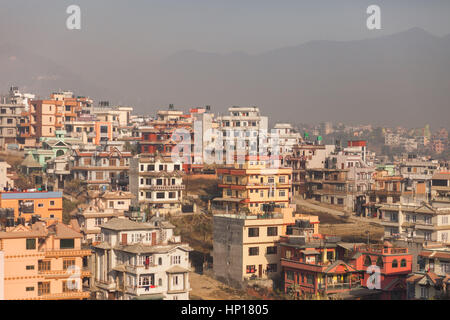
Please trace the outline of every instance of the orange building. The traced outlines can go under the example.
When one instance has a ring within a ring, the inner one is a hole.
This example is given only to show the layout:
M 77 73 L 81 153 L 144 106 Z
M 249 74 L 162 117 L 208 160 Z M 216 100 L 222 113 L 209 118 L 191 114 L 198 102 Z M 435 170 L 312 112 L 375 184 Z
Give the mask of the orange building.
M 23 218 L 26 222 L 30 221 L 33 215 L 38 215 L 43 219 L 54 219 L 62 222 L 62 192 L 0 192 L 0 208 L 10 208 L 14 209 L 14 219 Z
M 112 123 L 110 122 L 97 121 L 94 128 L 95 134 L 95 145 L 100 145 L 101 140 L 102 141 L 111 141 L 113 136 L 112 135 Z
M 283 167 L 277 168 L 272 166 L 268 160 L 268 157 L 250 156 L 246 156 L 243 164 L 236 163 L 218 168 L 217 173 L 220 179 L 218 186 L 222 193 L 222 197 L 213 199 L 216 209 L 226 209 L 239 211 L 245 207 L 248 208 L 248 211 L 255 214 L 264 210 L 264 204 L 273 204 L 282 207 L 288 207 L 292 183 L 291 179 L 292 171 L 292 167 Z
M 82 235 L 66 225 L 57 222 L 48 226 L 41 220 L 30 226 L 18 225 L 0 232 L 0 271 L 3 275 L 0 285 L 0 298 L 7 300 L 52 300 L 75 299 L 89 299 L 90 293 L 83 290 L 82 280 L 90 277 L 91 273 L 83 266 L 86 265 L 85 257 L 91 255 L 91 250 L 81 250 L 81 241 Z

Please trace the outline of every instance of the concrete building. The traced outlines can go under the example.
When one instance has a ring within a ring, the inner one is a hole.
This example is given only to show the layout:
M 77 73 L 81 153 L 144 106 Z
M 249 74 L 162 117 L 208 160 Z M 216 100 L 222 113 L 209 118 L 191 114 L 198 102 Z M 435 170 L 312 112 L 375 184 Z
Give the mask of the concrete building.
M 284 160 L 286 156 L 291 155 L 293 151 L 293 147 L 299 144 L 302 140 L 301 134 L 295 131 L 291 124 L 287 123 L 276 123 L 271 133 L 269 133 L 268 144 L 268 149 L 271 154 L 276 154 L 281 155 L 282 159 L 281 165 L 284 165 Z M 274 149 L 277 148 L 277 150 Z
M 19 218 L 23 218 L 25 222 L 29 222 L 32 218 L 33 215 L 39 215 L 41 219 L 45 219 L 54 220 L 62 222 L 62 192 L 42 192 L 35 191 L 31 192 L 0 192 L 0 208 L 12 208 L 14 211 L 14 215 L 15 219 Z
M 246 156 L 243 164 L 236 163 L 231 165 L 226 165 L 216 170 L 220 180 L 218 186 L 223 196 L 213 199 L 216 209 L 241 211 L 244 207 L 250 213 L 256 213 L 264 211 L 264 205 L 272 204 L 283 207 L 288 207 L 291 196 L 290 194 L 292 184 L 291 180 L 292 168 L 288 167 L 275 168 L 271 166 L 268 157 Z
M 419 270 L 411 275 L 407 280 L 408 284 L 408 298 L 413 300 L 420 299 L 428 300 L 429 299 L 450 299 L 450 249 L 446 246 L 427 246 L 419 255 Z
M 167 222 L 155 216 L 147 223 L 140 223 L 125 219 L 114 218 L 101 226 L 103 242 L 94 246 L 95 257 L 94 262 L 94 291 L 97 299 L 122 300 L 188 300 L 190 288 L 189 277 L 190 266 L 189 253 L 192 249 L 186 244 L 181 243 L 180 237 L 173 235 L 174 226 Z
M 5 161 L 0 161 L 0 190 L 8 190 L 14 188 L 14 185 L 13 174 L 11 171 L 11 166 Z
M 73 164 L 70 168 L 74 178 L 86 182 L 90 188 L 99 190 L 100 189 L 105 188 L 109 190 L 116 189 L 122 189 L 128 187 L 128 179 L 130 164 L 130 160 L 132 156 L 131 152 L 121 151 L 114 147 L 109 150 L 104 151 L 94 150 L 96 151 L 82 150 L 77 149 L 72 152 Z
M 304 144 L 300 144 L 293 147 L 293 151 L 292 155 L 286 157 L 286 164 L 293 168 L 292 181 L 293 186 L 292 190 L 294 195 L 305 195 L 307 190 L 306 185 L 306 169 L 321 169 L 325 168 L 325 160 L 335 149 L 335 145 L 322 145 Z
M 280 253 L 277 247 L 277 243 L 281 236 L 286 234 L 287 226 L 295 223 L 295 218 L 303 217 L 305 220 L 318 222 L 317 216 L 313 217 L 311 216 L 293 215 L 293 208 L 277 208 L 274 212 L 263 214 L 254 215 L 232 214 L 214 214 L 213 221 L 213 268 L 215 277 L 224 282 L 239 287 L 250 281 L 270 280 L 276 278 L 280 273 Z
M 72 214 L 72 219 L 76 220 L 82 234 L 83 234 L 83 243 L 96 244 L 102 241 L 101 226 L 114 218 L 125 218 L 125 211 L 129 211 L 133 195 L 129 192 L 116 191 L 118 192 L 104 192 L 100 193 L 94 192 L 90 192 L 90 200 L 89 204 L 80 206 L 76 212 Z
M 5 149 L 8 144 L 17 144 L 18 128 L 21 118 L 22 114 L 25 110 L 25 106 L 20 104 L 8 104 L 0 103 L 0 148 Z
M 7 300 L 63 300 L 86 299 L 90 297 L 90 293 L 83 290 L 83 282 L 91 276 L 90 271 L 86 269 L 86 258 L 91 255 L 91 251 L 81 249 L 81 235 L 68 226 L 61 223 L 55 223 L 47 226 L 44 222 L 39 221 L 30 226 L 18 225 L 0 232 L 0 281 L 0 298 Z
M 232 158 L 236 154 L 236 150 L 245 150 L 247 154 L 260 154 L 267 153 L 268 143 L 268 117 L 261 115 L 258 107 L 235 107 L 228 108 L 229 115 L 218 116 L 217 119 L 221 133 L 223 156 L 224 160 L 227 156 L 227 151 Z
M 164 157 L 158 154 L 152 155 L 139 154 L 131 159 L 130 174 L 130 191 L 135 197 L 132 202 L 132 206 L 143 206 L 149 208 L 153 212 L 158 212 L 161 214 L 165 214 L 169 213 L 174 214 L 181 213 L 181 208 L 183 197 L 183 191 L 185 187 L 182 178 L 182 162 L 172 162 L 171 157 Z

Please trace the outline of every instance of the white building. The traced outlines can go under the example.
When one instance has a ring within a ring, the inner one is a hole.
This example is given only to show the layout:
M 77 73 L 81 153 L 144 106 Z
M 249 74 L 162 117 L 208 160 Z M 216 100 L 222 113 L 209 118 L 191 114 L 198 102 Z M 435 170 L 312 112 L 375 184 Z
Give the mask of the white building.
M 173 235 L 174 226 L 158 217 L 154 217 L 147 223 L 140 223 L 125 219 L 113 219 L 100 227 L 104 241 L 93 247 L 95 252 L 94 265 L 94 290 L 98 299 L 137 300 L 188 300 L 190 291 L 189 274 L 190 269 L 189 254 L 192 249 L 186 244 L 180 243 L 180 237 Z
M 280 154 L 283 158 L 288 155 L 292 154 L 294 146 L 298 145 L 302 140 L 301 134 L 297 132 L 293 129 L 292 125 L 288 123 L 276 123 L 273 130 L 269 135 L 268 142 L 268 149 L 271 154 Z M 276 147 L 279 150 L 275 150 Z
M 240 150 L 260 154 L 265 148 L 266 154 L 268 145 L 268 117 L 264 116 L 261 116 L 259 108 L 255 107 L 232 107 L 228 109 L 230 115 L 220 116 L 217 119 L 221 133 L 223 144 L 223 156 L 226 157 L 227 150 L 232 154 L 236 154 L 236 150 Z
M 125 211 L 129 210 L 133 196 L 130 192 L 116 191 L 118 192 L 105 192 L 101 194 L 94 195 L 88 205 L 84 208 L 79 208 L 77 212 L 72 215 L 73 219 L 77 220 L 78 225 L 83 236 L 83 243 L 97 243 L 102 241 L 101 226 L 114 218 L 125 218 Z
M 150 208 L 153 212 L 157 212 L 161 214 L 176 214 L 181 212 L 181 204 L 183 197 L 183 191 L 185 187 L 182 178 L 182 162 L 172 162 L 171 157 L 164 157 L 160 155 L 146 155 L 140 154 L 131 159 L 130 166 L 130 182 L 129 186 L 131 192 L 135 197 L 132 202 L 133 206 L 142 206 Z
M 11 167 L 8 163 L 4 161 L 0 161 L 0 190 L 4 190 L 5 188 L 10 189 L 10 188 L 14 188 L 14 180 L 11 179 L 11 175 L 8 171 Z

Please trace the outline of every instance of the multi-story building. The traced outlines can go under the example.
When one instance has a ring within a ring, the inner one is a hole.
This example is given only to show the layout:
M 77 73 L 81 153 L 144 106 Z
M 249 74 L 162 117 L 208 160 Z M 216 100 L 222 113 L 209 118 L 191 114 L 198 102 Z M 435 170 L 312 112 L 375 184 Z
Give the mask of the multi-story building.
M 282 156 L 282 165 L 284 164 L 284 160 L 286 156 L 291 155 L 293 151 L 293 147 L 297 145 L 302 141 L 301 134 L 295 131 L 291 124 L 287 123 L 276 123 L 271 133 L 269 133 L 268 144 L 268 151 L 272 154 L 277 154 Z M 277 148 L 277 150 L 274 149 Z
M 62 192 L 41 192 L 36 191 L 32 192 L 0 192 L 0 208 L 12 208 L 14 211 L 14 215 L 15 219 L 19 218 L 23 218 L 26 223 L 31 220 L 33 215 L 39 215 L 41 219 L 45 219 L 62 221 Z
M 411 275 L 407 280 L 408 284 L 408 299 L 450 299 L 450 249 L 446 246 L 428 246 L 420 253 L 418 258 L 419 270 Z
M 258 107 L 235 107 L 228 108 L 229 115 L 221 116 L 216 117 L 219 124 L 219 129 L 221 132 L 223 156 L 224 160 L 227 156 L 227 151 L 233 157 L 237 150 L 245 150 L 247 154 L 261 155 L 268 154 L 268 145 L 267 141 L 268 137 L 268 117 L 261 115 Z
M 293 147 L 292 155 L 286 157 L 285 160 L 287 165 L 292 167 L 293 170 L 292 179 L 293 188 L 292 189 L 293 195 L 305 195 L 307 190 L 306 185 L 306 169 L 318 169 L 325 168 L 325 163 L 326 159 L 335 148 L 335 145 L 322 145 L 304 144 L 300 144 Z
M 306 176 L 306 197 L 313 199 L 319 202 L 340 206 L 348 210 L 353 210 L 353 200 L 349 191 L 348 169 L 308 169 Z
M 113 218 L 125 218 L 124 212 L 130 209 L 131 200 L 133 197 L 130 192 L 116 191 L 118 192 L 104 192 L 100 194 L 96 194 L 92 195 L 90 191 L 90 201 L 88 205 L 79 207 L 78 211 L 74 212 L 71 218 L 76 220 L 82 234 L 83 234 L 83 243 L 98 243 L 102 241 L 101 234 L 101 226 L 105 223 Z
M 295 223 L 295 218 L 301 218 L 311 223 L 312 229 L 318 232 L 318 216 L 293 215 L 293 208 L 276 208 L 273 212 L 255 215 L 235 214 L 226 213 L 222 214 L 214 214 L 213 221 L 213 267 L 216 278 L 231 285 L 239 287 L 248 280 L 262 280 L 273 279 L 280 275 L 280 252 L 277 247 L 277 243 L 281 236 L 286 234 L 288 226 Z
M 288 167 L 273 168 L 270 164 L 269 157 L 251 156 L 246 155 L 243 165 L 237 162 L 217 169 L 217 173 L 220 181 L 218 186 L 223 196 L 213 200 L 217 208 L 228 210 L 235 210 L 238 212 L 245 208 L 251 213 L 255 213 L 264 211 L 264 205 L 271 204 L 282 207 L 288 207 L 290 200 L 291 182 L 292 168 Z
M 13 178 L 14 174 L 11 170 L 11 166 L 5 161 L 0 161 L 0 190 L 7 191 L 13 188 L 14 188 L 14 182 Z
M 1 148 L 6 148 L 6 144 L 17 144 L 18 128 L 22 112 L 26 111 L 25 110 L 25 106 L 18 104 L 6 104 L 0 103 L 0 144 Z
M 402 196 L 410 202 L 416 202 L 427 201 L 430 199 L 431 191 L 431 179 L 434 173 L 438 170 L 439 166 L 438 161 L 430 161 L 410 160 L 399 164 L 399 170 L 402 177 L 406 179 L 405 184 L 405 190 Z
M 180 213 L 183 197 L 183 191 L 185 187 L 182 178 L 182 162 L 173 162 L 170 157 L 165 157 L 159 154 L 149 155 L 141 154 L 131 158 L 130 175 L 130 191 L 135 197 L 132 202 L 133 206 L 143 206 L 161 214 L 174 213 Z
M 89 281 L 90 272 L 86 267 L 86 258 L 91 255 L 91 250 L 82 250 L 81 245 L 82 235 L 63 223 L 56 223 L 48 225 L 39 221 L 30 226 L 18 225 L 0 232 L 0 273 L 3 273 L 1 280 L 4 284 L 0 286 L 0 298 L 7 300 L 43 300 L 86 299 L 90 297 L 90 293 L 83 290 L 83 280 Z
M 381 223 L 385 230 L 385 238 L 420 239 L 423 241 L 437 241 L 447 243 L 450 241 L 450 207 L 444 208 L 434 207 L 432 201 L 431 204 L 403 204 L 405 203 L 384 204 L 379 208 Z
M 411 272 L 412 264 L 412 257 L 407 248 L 394 248 L 388 242 L 381 246 L 377 245 L 368 246 L 360 243 L 352 243 L 342 242 L 339 237 L 332 237 L 319 235 L 309 236 L 300 236 L 290 235 L 282 238 L 279 245 L 281 250 L 281 262 L 286 293 L 292 293 L 298 296 L 308 294 L 336 294 L 341 295 L 347 292 L 354 292 L 362 287 L 379 289 L 373 292 L 381 299 L 404 299 L 406 295 L 406 277 Z M 372 281 L 372 274 L 375 270 L 379 271 L 375 274 L 376 280 L 374 284 Z M 368 268 L 374 269 L 369 272 Z
M 95 257 L 94 262 L 94 290 L 97 299 L 128 300 L 188 300 L 190 288 L 189 277 L 190 266 L 189 253 L 192 249 L 186 244 L 181 243 L 180 237 L 173 235 L 174 226 L 167 222 L 155 216 L 147 223 L 140 223 L 125 219 L 114 218 L 101 226 L 103 242 L 94 246 Z
M 74 150 L 72 154 L 73 158 L 73 164 L 70 169 L 74 179 L 78 179 L 86 182 L 91 187 L 94 189 L 100 189 L 102 188 L 111 189 L 115 186 L 122 189 L 128 187 L 128 179 L 130 164 L 130 160 L 132 156 L 131 152 L 121 151 L 114 147 L 107 151 Z

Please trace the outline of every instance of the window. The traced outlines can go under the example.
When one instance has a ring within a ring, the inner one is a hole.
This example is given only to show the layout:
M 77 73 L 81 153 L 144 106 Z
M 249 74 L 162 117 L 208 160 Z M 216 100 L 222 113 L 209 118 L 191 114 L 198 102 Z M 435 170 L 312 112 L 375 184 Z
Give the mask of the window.
M 271 247 L 267 247 L 266 252 L 268 255 L 273 254 L 277 254 L 277 246 L 269 246 Z
M 249 256 L 255 256 L 259 255 L 259 247 L 250 247 L 249 250 Z
M 421 287 L 421 298 L 426 299 L 430 298 L 429 297 L 429 288 L 427 287 Z
M 267 273 L 272 272 L 277 272 L 277 265 L 276 263 L 274 264 L 268 264 L 267 267 Z
M 60 249 L 73 249 L 74 247 L 74 239 L 60 239 Z
M 285 197 L 286 193 L 285 194 L 285 190 L 279 190 L 279 196 L 281 197 Z
M 294 281 L 294 273 L 291 271 L 286 271 L 286 279 L 289 280 Z
M 425 224 L 432 224 L 432 218 L 429 216 L 425 216 L 424 219 Z
M 154 274 L 149 274 L 151 275 L 141 275 L 139 278 L 139 286 L 153 286 L 154 284 Z
M 38 271 L 49 271 L 51 267 L 51 263 L 50 260 L 39 260 L 38 263 Z
M 27 265 L 26 268 L 26 270 L 34 270 L 35 266 L 33 265 Z
M 397 259 L 394 259 L 392 263 L 392 268 L 398 268 L 398 263 Z
M 36 249 L 36 239 L 26 239 L 26 249 L 28 250 L 32 250 Z
M 43 203 L 39 203 L 38 206 L 40 208 L 44 207 L 44 204 Z
M 53 201 L 50 201 L 50 206 L 54 206 L 55 205 L 55 201 L 51 200 Z
M 26 291 L 29 292 L 30 291 L 34 291 L 34 287 L 26 287 Z
M 99 226 L 102 225 L 103 221 L 103 218 L 95 218 L 95 226 Z
M 65 292 L 77 291 L 78 289 L 78 285 L 76 280 L 64 280 L 66 281 L 62 281 L 62 291 Z
M 75 259 L 64 259 L 63 262 L 63 270 L 67 270 L 70 266 L 75 265 Z
M 157 199 L 164 199 L 165 197 L 165 193 L 163 192 L 159 192 L 155 195 L 157 195 Z
M 155 165 L 147 165 L 147 171 L 154 171 L 155 169 Z
M 158 264 L 161 265 L 162 265 L 162 258 L 160 258 L 162 257 L 158 258 Z
M 406 259 L 402 259 L 401 262 L 400 266 L 402 267 L 406 267 L 407 266 Z
M 50 282 L 38 282 L 38 296 L 40 296 L 46 294 L 50 294 Z
M 278 235 L 277 230 L 278 232 L 278 228 L 276 227 L 267 227 L 267 236 L 276 236 Z
M 146 193 L 146 198 L 149 199 L 152 197 L 151 192 L 146 192 L 145 195 Z
M 381 269 L 382 269 L 384 265 L 382 257 L 378 257 L 376 263 L 377 266 Z
M 248 236 L 251 237 L 258 237 L 259 235 L 259 228 L 249 228 L 248 232 Z
M 176 192 L 169 192 L 169 198 L 173 199 L 176 198 Z
M 173 285 L 178 285 L 179 281 L 178 280 L 179 277 L 177 276 L 173 276 Z
M 280 176 L 279 179 L 279 183 L 285 183 L 285 178 L 287 177 L 283 176 Z
M 256 272 L 256 268 L 255 265 L 247 265 L 246 268 L 246 272 L 247 274 L 251 273 L 255 273 Z
M 429 240 L 427 241 L 431 240 L 432 233 L 430 232 L 425 232 L 424 234 L 425 240 Z
M 171 264 L 180 264 L 181 262 L 181 256 L 172 256 L 171 259 Z
M 364 266 L 368 266 L 372 265 L 372 262 L 370 256 L 367 256 L 365 257 Z

